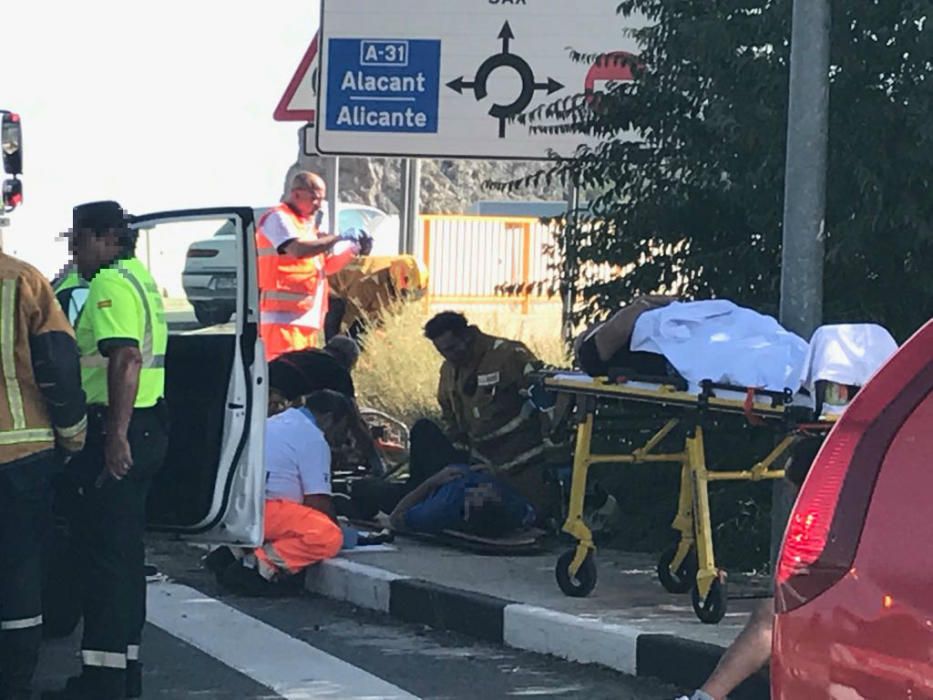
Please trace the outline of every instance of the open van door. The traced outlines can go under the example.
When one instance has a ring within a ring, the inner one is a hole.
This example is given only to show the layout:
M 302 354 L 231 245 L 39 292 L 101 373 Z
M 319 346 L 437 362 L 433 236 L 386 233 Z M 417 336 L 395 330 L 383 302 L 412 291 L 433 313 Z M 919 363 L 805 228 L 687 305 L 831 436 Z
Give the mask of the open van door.
M 169 334 L 166 362 L 166 400 L 170 416 L 169 445 L 165 464 L 153 482 L 148 504 L 148 529 L 173 534 L 189 540 L 247 546 L 261 544 L 264 497 L 264 432 L 267 409 L 266 363 L 258 331 L 259 316 L 253 210 L 250 206 L 162 212 L 137 216 L 133 225 L 139 232 L 137 256 L 149 269 L 163 297 Z M 193 243 L 208 237 L 222 227 L 235 232 L 235 265 L 231 267 L 227 259 L 212 281 L 219 295 L 235 298 L 235 313 L 230 322 L 205 328 L 195 319 L 194 311 L 185 294 L 183 273 L 188 255 L 205 255 Z

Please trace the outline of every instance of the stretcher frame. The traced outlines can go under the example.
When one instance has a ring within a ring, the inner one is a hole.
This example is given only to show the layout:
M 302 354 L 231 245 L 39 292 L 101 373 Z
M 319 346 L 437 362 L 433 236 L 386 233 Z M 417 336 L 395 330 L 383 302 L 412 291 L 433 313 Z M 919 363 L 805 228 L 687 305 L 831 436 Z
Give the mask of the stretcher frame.
M 704 382 L 699 393 L 690 392 L 669 378 L 630 381 L 616 375 L 614 380 L 556 373 L 542 377 L 545 389 L 574 398 L 577 425 L 568 513 L 562 530 L 575 538 L 578 544 L 559 558 L 556 572 L 559 585 L 566 595 L 586 597 L 596 584 L 595 546 L 592 533 L 582 517 L 589 469 L 598 464 L 631 464 L 672 463 L 680 465 L 681 473 L 677 512 L 671 527 L 679 533 L 676 545 L 660 557 L 658 575 L 667 590 L 680 593 L 691 591 L 695 613 L 702 622 L 717 624 L 727 612 L 726 582 L 715 562 L 708 485 L 715 481 L 763 481 L 783 478 L 785 470 L 777 465 L 799 438 L 799 432 L 826 432 L 836 418 L 829 414 L 816 421 L 811 408 L 794 404 L 791 392 L 776 392 Z M 708 469 L 704 442 L 705 424 L 712 413 L 740 414 L 752 423 L 769 427 L 782 437 L 772 450 L 749 469 L 726 471 Z M 651 404 L 676 412 L 640 447 L 626 453 L 592 454 L 592 441 L 599 400 Z M 685 429 L 684 450 L 659 454 L 656 449 L 678 427 Z M 745 400 L 725 397 L 744 394 Z M 690 558 L 695 550 L 696 560 Z

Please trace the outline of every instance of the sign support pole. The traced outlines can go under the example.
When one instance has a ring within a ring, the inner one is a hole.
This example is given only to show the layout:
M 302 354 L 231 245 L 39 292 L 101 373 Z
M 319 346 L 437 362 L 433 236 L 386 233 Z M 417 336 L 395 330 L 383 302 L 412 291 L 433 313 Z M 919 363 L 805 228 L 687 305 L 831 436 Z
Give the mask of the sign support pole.
M 339 171 L 340 157 L 332 157 L 326 159 L 326 164 L 325 168 L 326 172 L 325 179 L 327 186 L 328 224 L 328 233 L 338 236 L 341 232 L 337 230 L 338 222 L 338 215 L 337 211 L 339 196 Z
M 794 0 L 790 65 L 790 76 L 780 298 L 780 321 L 784 327 L 808 340 L 822 321 L 826 187 L 828 140 L 830 35 L 831 19 L 830 0 Z M 771 533 L 772 561 L 776 556 L 795 497 L 787 481 L 775 481 L 772 498 Z
M 407 196 L 406 201 L 406 225 L 404 254 L 410 255 L 414 253 L 415 240 L 420 208 L 421 172 L 421 160 L 416 158 L 409 161 L 408 181 L 406 187 Z
M 419 159 L 407 158 L 402 161 L 400 180 L 402 187 L 402 204 L 400 210 L 399 253 L 405 255 L 413 255 L 414 251 L 420 205 L 421 163 Z
M 409 209 L 408 205 L 409 199 L 410 175 L 412 159 L 406 158 L 401 160 L 400 172 L 401 199 L 399 213 L 400 220 L 399 223 L 398 246 L 399 254 L 405 254 L 409 248 L 408 240 L 409 230 L 409 218 L 408 220 Z

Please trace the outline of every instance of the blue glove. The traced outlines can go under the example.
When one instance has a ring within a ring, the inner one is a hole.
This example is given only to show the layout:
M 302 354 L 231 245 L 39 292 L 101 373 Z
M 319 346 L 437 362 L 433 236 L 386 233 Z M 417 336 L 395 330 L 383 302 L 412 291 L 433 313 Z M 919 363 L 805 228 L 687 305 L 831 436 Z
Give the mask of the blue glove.
M 358 246 L 361 255 L 367 255 L 372 251 L 373 239 L 366 231 L 360 228 L 348 228 L 340 236 L 340 240 L 350 241 Z

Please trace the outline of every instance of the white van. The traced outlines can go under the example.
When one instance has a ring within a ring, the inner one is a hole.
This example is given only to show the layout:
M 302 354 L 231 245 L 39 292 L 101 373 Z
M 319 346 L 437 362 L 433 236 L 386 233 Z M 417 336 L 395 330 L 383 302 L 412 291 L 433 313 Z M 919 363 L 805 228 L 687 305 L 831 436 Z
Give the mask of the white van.
M 264 439 L 267 410 L 266 362 L 258 330 L 259 313 L 254 230 L 256 221 L 252 206 L 164 212 L 137 216 L 134 225 L 140 232 L 137 253 L 142 260 L 150 259 L 150 270 L 164 295 L 169 332 L 166 362 L 166 397 L 171 421 L 168 452 L 165 465 L 154 481 L 148 505 L 149 529 L 181 536 L 189 540 L 245 546 L 261 545 L 264 496 Z M 230 267 L 235 315 L 232 323 L 200 329 L 178 277 L 183 269 L 187 251 L 193 241 L 224 226 L 232 233 Z

